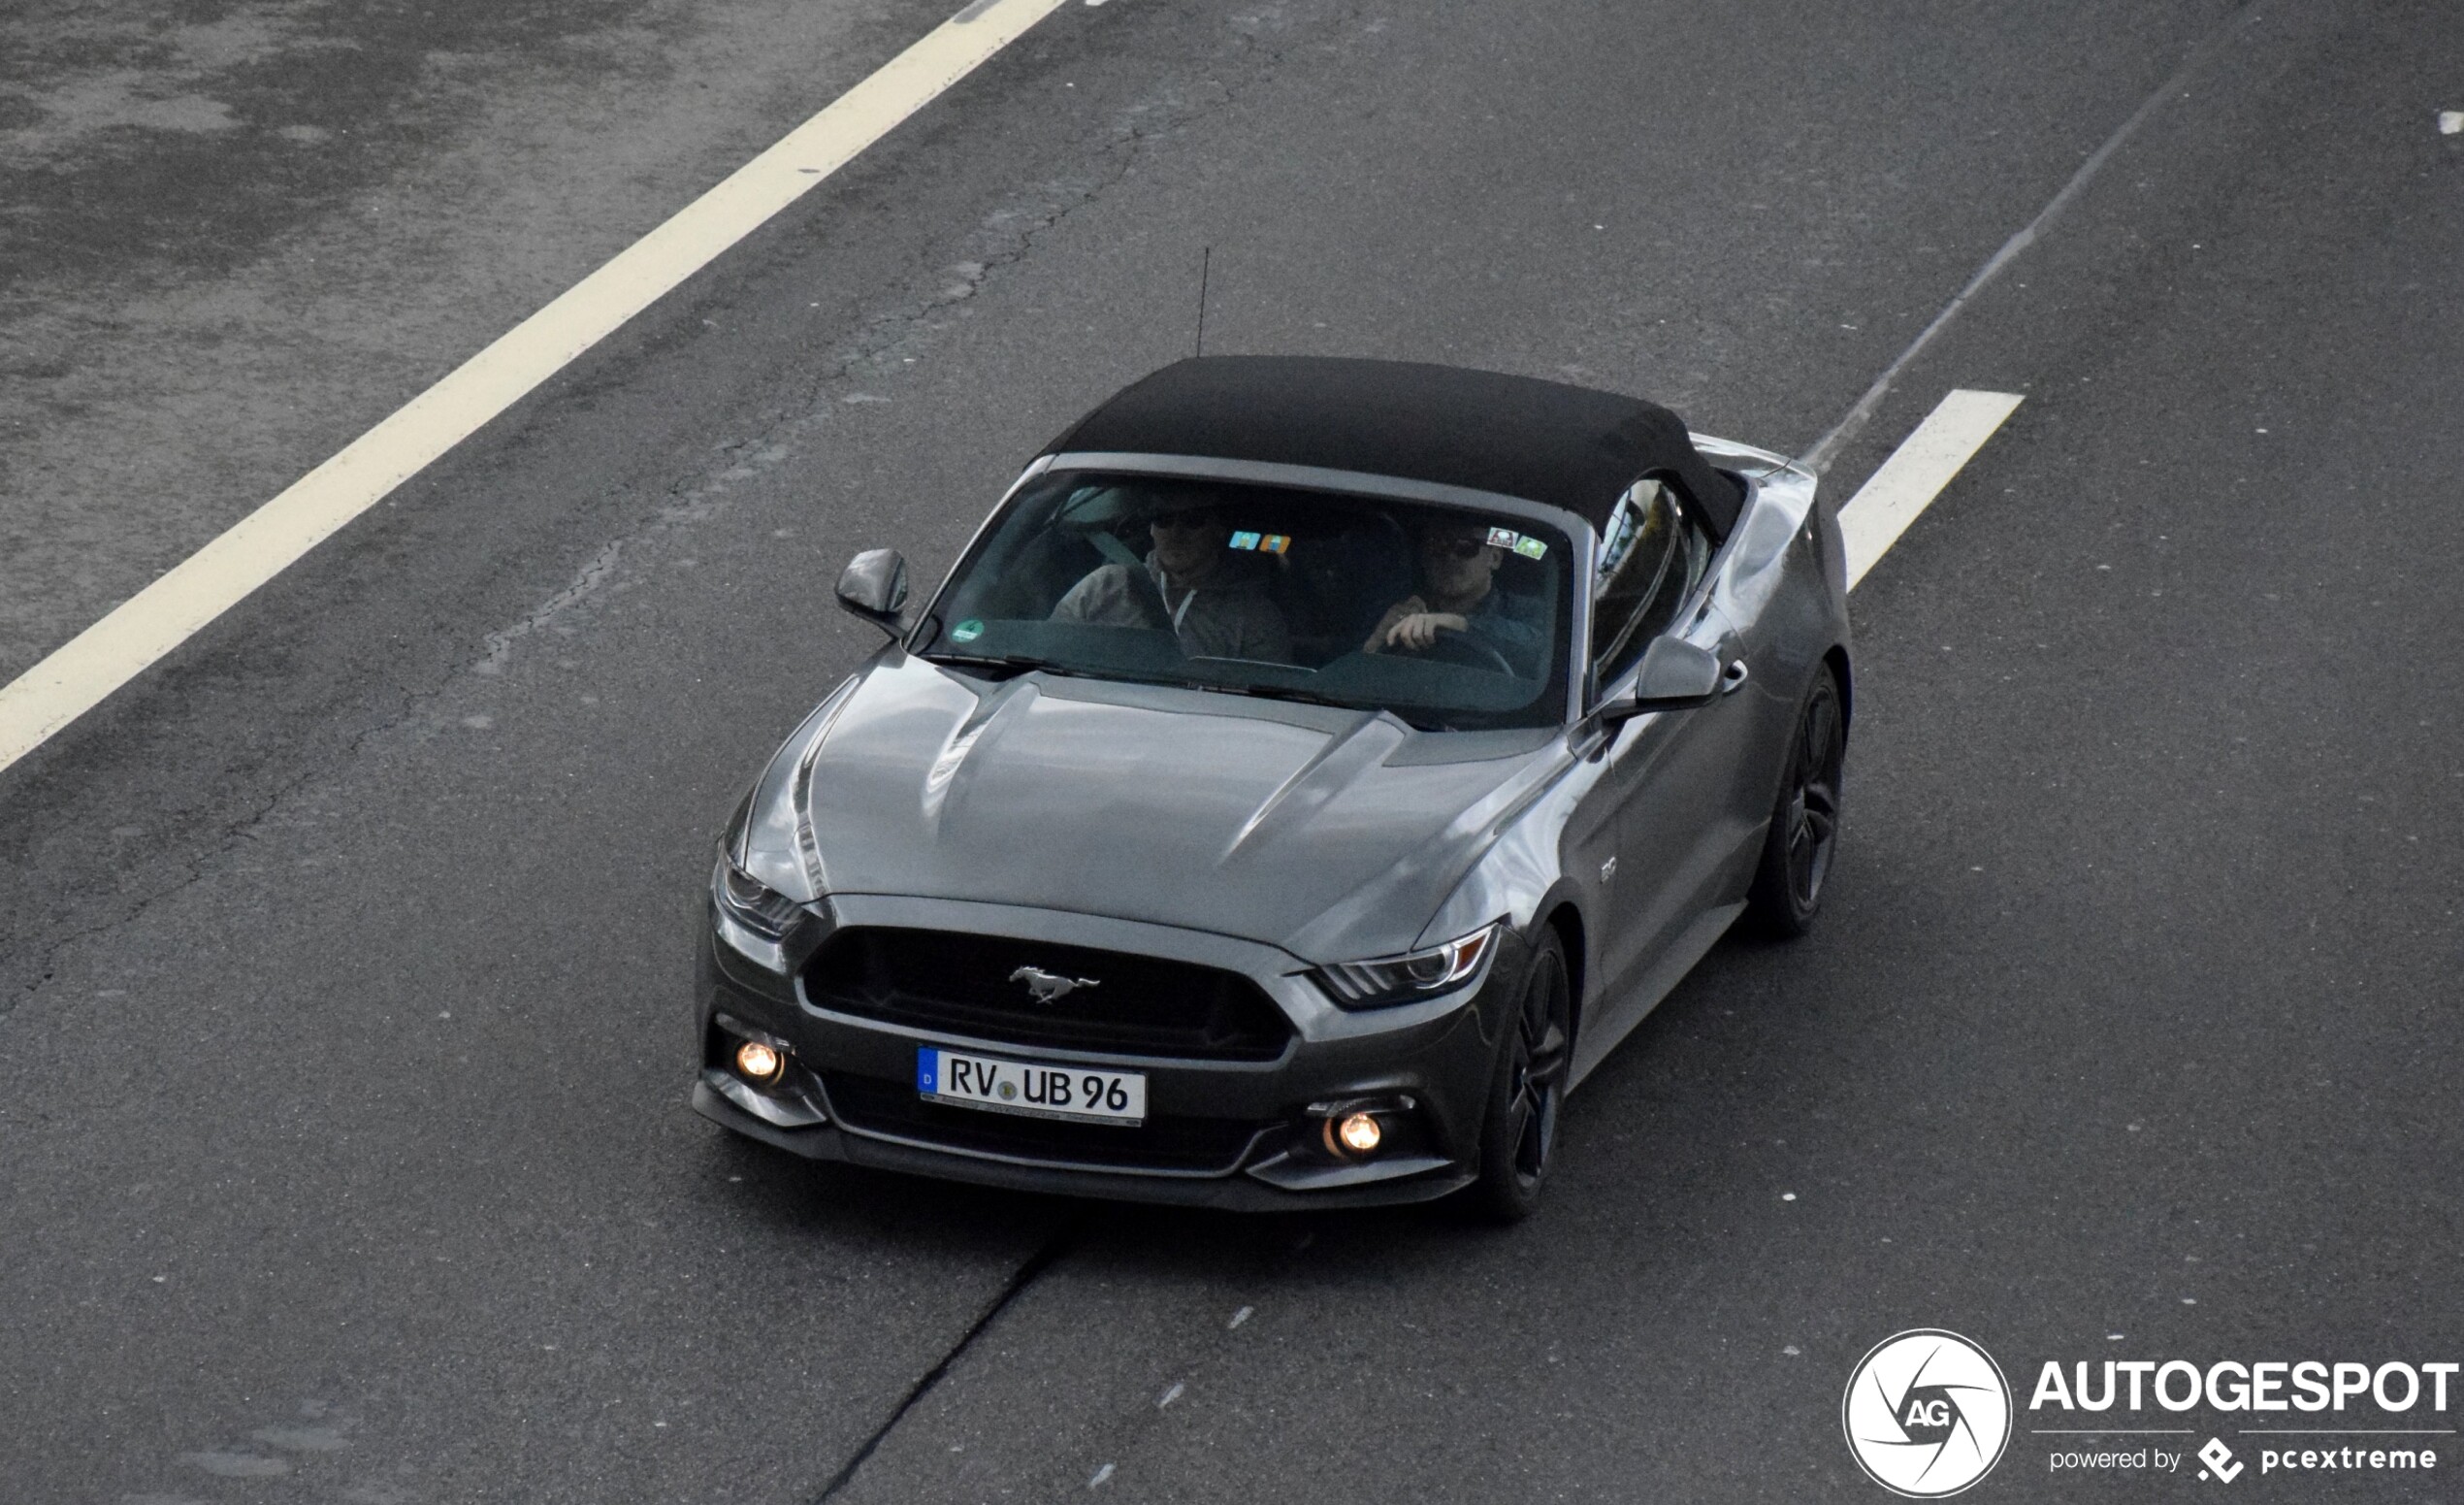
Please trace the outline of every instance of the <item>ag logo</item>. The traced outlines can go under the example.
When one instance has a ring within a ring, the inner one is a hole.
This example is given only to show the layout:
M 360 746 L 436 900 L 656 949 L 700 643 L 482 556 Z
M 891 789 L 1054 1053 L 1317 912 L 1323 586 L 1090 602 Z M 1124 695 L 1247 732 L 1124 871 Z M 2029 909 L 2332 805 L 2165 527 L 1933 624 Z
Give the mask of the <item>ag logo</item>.
M 1999 1459 L 2009 1438 L 2013 1408 L 2008 1385 L 1995 1362 L 1981 1348 L 1958 1334 L 1936 1329 L 1916 1329 L 1895 1335 L 1872 1349 L 1853 1370 L 1841 1406 L 1843 1427 L 1850 1450 L 1869 1478 L 1896 1493 L 1917 1499 L 1958 1494 L 1986 1475 Z

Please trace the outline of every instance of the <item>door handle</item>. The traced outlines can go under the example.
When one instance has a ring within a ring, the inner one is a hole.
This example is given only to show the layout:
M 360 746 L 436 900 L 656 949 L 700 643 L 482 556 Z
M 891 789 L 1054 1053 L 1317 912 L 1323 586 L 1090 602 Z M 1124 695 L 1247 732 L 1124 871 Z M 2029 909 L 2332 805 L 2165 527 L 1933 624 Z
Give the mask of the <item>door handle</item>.
M 1729 665 L 1721 676 L 1721 694 L 1732 694 L 1743 687 L 1750 677 L 1750 671 L 1746 662 L 1741 657 Z

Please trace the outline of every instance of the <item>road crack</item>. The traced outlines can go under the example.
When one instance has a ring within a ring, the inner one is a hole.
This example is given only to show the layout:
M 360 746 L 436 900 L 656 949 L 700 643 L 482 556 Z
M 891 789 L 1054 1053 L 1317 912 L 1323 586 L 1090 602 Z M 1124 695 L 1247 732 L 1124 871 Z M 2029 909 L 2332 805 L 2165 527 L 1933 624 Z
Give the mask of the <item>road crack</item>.
M 985 1332 L 1040 1278 L 1082 1240 L 1091 1222 L 1092 1212 L 1083 1207 L 1071 1213 L 1055 1230 L 1016 1271 L 953 1346 L 909 1389 L 890 1414 L 847 1460 L 815 1498 L 814 1505 L 827 1505 L 851 1485 L 862 1467 L 917 1405 L 929 1395 Z

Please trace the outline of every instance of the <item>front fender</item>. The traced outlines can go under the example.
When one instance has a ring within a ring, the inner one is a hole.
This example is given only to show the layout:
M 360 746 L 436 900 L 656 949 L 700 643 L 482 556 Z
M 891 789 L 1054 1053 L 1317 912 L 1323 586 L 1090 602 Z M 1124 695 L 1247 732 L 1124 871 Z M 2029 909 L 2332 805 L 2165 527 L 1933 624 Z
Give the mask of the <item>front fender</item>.
M 1436 945 L 1501 919 L 1519 941 L 1515 952 L 1526 957 L 1561 908 L 1571 907 L 1576 919 L 1580 954 L 1568 955 L 1575 982 L 1574 1020 L 1577 1034 L 1593 1001 L 1587 995 L 1602 972 L 1593 954 L 1596 931 L 1588 917 L 1600 911 L 1600 882 L 1566 861 L 1569 822 L 1605 766 L 1598 761 L 1571 760 L 1561 778 L 1539 798 L 1478 858 L 1438 910 L 1415 944 Z

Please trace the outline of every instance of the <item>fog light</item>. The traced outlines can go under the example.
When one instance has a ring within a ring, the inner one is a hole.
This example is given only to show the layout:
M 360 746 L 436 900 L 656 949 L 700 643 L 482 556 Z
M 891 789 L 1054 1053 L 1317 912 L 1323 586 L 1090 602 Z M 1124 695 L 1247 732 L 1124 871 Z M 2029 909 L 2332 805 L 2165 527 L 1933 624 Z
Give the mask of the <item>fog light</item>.
M 1375 1152 L 1382 1141 L 1382 1129 L 1377 1118 L 1369 1112 L 1353 1112 L 1338 1120 L 1329 1119 L 1327 1129 L 1330 1149 L 1355 1156 L 1366 1156 Z
M 785 1058 L 782 1052 L 768 1045 L 756 1041 L 745 1041 L 737 1047 L 734 1057 L 735 1066 L 740 1075 L 754 1084 L 764 1087 L 774 1085 L 783 1077 L 785 1066 Z

